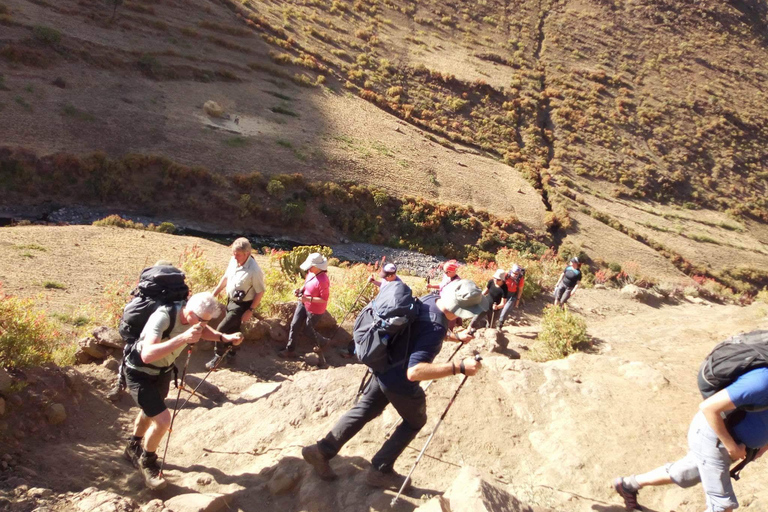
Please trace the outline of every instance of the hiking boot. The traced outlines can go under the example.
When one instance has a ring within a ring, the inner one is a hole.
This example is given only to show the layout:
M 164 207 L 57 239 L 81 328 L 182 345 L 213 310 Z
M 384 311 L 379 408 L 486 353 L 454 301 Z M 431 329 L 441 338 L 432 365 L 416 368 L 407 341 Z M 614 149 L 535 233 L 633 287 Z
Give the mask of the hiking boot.
M 302 448 L 302 455 L 305 461 L 311 465 L 318 476 L 323 480 L 330 481 L 335 480 L 337 476 L 331 467 L 328 460 L 321 452 L 317 444 Z
M 278 356 L 285 359 L 296 359 L 299 357 L 298 356 L 295 351 L 286 349 L 285 349 L 278 352 Z
M 113 402 L 117 401 L 121 398 L 124 388 L 120 382 L 118 382 L 106 393 L 105 397 L 109 400 Z
M 161 474 L 157 455 L 154 453 L 148 455 L 145 451 L 139 460 L 139 468 L 145 481 L 146 486 L 151 490 L 159 490 L 164 488 L 168 484 Z
M 632 491 L 625 486 L 621 477 L 614 479 L 613 486 L 614 490 L 622 497 L 626 508 L 630 510 L 643 510 L 641 506 L 638 504 L 637 499 L 638 491 Z
M 130 440 L 125 448 L 123 453 L 125 458 L 130 462 L 131 462 L 136 469 L 140 469 L 139 460 L 143 452 L 141 441 Z
M 403 485 L 406 480 L 405 476 L 401 475 L 394 471 L 383 472 L 371 467 L 366 474 L 366 484 L 372 487 L 386 489 L 399 490 Z M 409 489 L 412 486 L 409 478 L 403 490 Z

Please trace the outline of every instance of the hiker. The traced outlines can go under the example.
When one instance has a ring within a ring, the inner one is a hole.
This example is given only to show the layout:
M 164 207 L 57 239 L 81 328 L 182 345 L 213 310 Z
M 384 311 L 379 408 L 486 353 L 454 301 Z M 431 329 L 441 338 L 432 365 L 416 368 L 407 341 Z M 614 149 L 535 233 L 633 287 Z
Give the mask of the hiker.
M 701 394 L 708 397 L 701 402 L 688 430 L 688 454 L 681 459 L 642 474 L 616 478 L 613 483 L 614 490 L 622 497 L 627 508 L 641 510 L 637 501 L 638 491 L 644 487 L 672 484 L 685 488 L 701 483 L 706 496 L 707 512 L 731 512 L 739 506 L 731 480 L 731 473 L 742 468 L 730 468 L 731 464 L 742 459 L 749 462 L 762 456 L 768 448 L 768 368 L 755 366 L 764 365 L 766 348 L 768 344 L 768 331 L 756 331 L 751 333 L 740 335 L 717 346 L 701 367 L 698 380 Z M 750 337 L 757 337 L 759 342 L 749 341 Z M 748 347 L 752 342 L 758 350 Z
M 239 345 L 243 339 L 242 333 L 224 334 L 211 328 L 206 324 L 219 313 L 218 303 L 212 293 L 204 292 L 193 295 L 187 302 L 178 302 L 158 308 L 148 319 L 137 342 L 133 346 L 125 362 L 125 371 L 128 390 L 136 403 L 141 409 L 136 418 L 132 435 L 124 452 L 125 457 L 140 471 L 148 488 L 154 490 L 164 488 L 166 483 L 160 472 L 156 451 L 171 422 L 171 414 L 164 402 L 173 378 L 174 362 L 184 349 L 202 339 Z
M 392 263 L 386 263 L 382 268 L 379 274 L 382 280 L 380 281 L 376 279 L 373 275 L 369 276 L 368 281 L 369 282 L 380 288 L 390 282 L 400 281 L 400 278 L 396 275 L 397 269 L 396 265 Z
M 482 293 L 490 298 L 490 306 L 487 312 L 474 318 L 470 324 L 469 328 L 472 335 L 477 329 L 486 325 L 489 327 L 493 327 L 493 317 L 496 311 L 502 310 L 507 301 L 507 287 L 505 281 L 508 274 L 502 269 L 497 269 L 493 276 L 488 282 Z
M 281 358 L 297 358 L 296 350 L 296 339 L 301 330 L 315 342 L 317 348 L 321 349 L 330 341 L 318 333 L 315 327 L 327 308 L 329 298 L 330 282 L 327 274 L 328 260 L 321 253 L 311 253 L 299 267 L 307 273 L 304 285 L 293 292 L 299 299 L 290 327 L 288 342 L 285 348 L 277 353 Z
M 581 263 L 577 257 L 573 257 L 566 268 L 560 276 L 554 290 L 554 305 L 563 308 L 565 304 L 575 293 L 579 283 L 582 278 L 581 267 Z
M 507 297 L 496 328 L 501 329 L 510 314 L 513 308 L 518 308 L 521 300 L 523 291 L 525 284 L 525 270 L 516 264 L 513 264 L 507 275 L 505 282 L 507 289 Z
M 439 285 L 432 284 L 428 284 L 426 288 L 431 289 L 438 290 L 438 294 L 442 294 L 442 291 L 448 284 L 461 279 L 457 274 L 458 266 L 458 262 L 455 260 L 448 260 L 442 264 L 444 275 Z
M 212 293 L 217 297 L 226 288 L 227 298 L 226 315 L 218 326 L 220 332 L 229 334 L 241 331 L 241 323 L 250 321 L 254 312 L 258 307 L 265 292 L 264 275 L 258 264 L 253 257 L 251 245 L 247 238 L 242 237 L 235 240 L 231 247 L 232 257 L 224 274 Z M 229 343 L 217 343 L 214 350 L 214 357 L 204 366 L 209 370 L 216 367 L 223 355 L 228 354 L 224 363 L 233 364 L 236 352 Z
M 365 425 L 382 414 L 387 405 L 391 403 L 403 421 L 372 458 L 372 465 L 366 475 L 366 484 L 380 488 L 398 488 L 404 481 L 404 477 L 393 470 L 397 459 L 426 423 L 426 398 L 419 381 L 440 379 L 458 374 L 475 375 L 482 364 L 471 357 L 457 363 L 433 363 L 445 338 L 465 343 L 474 338 L 466 333 L 454 334 L 450 329 L 457 318 L 472 318 L 488 309 L 488 300 L 474 282 L 467 280 L 458 280 L 445 287 L 441 297 L 431 294 L 421 299 L 418 314 L 409 326 L 408 335 L 404 335 L 388 349 L 385 358 L 396 363 L 387 365 L 384 371 L 374 371 L 361 398 L 335 425 L 326 436 L 315 444 L 303 448 L 302 455 L 322 480 L 334 480 L 336 476 L 329 462 L 351 438 L 355 436 Z
M 125 308 L 119 324 L 118 331 L 125 344 L 123 348 L 123 357 L 118 368 L 117 379 L 114 385 L 106 394 L 106 398 L 114 402 L 120 399 L 126 387 L 124 368 L 124 362 L 133 345 L 137 340 L 148 317 L 158 306 L 180 300 L 185 300 L 189 295 L 189 289 L 185 282 L 185 276 L 182 271 L 173 266 L 172 262 L 162 259 L 142 271 L 137 286 L 131 293 L 133 297 Z

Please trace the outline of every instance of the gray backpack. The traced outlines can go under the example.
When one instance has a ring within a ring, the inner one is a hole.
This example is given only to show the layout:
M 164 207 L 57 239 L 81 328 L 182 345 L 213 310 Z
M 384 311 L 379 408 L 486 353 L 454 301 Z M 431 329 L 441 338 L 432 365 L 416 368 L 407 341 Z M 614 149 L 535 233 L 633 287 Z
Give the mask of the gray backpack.
M 379 293 L 359 314 L 356 319 L 353 332 L 353 337 L 355 345 L 355 353 L 359 360 L 378 374 L 385 372 L 397 364 L 397 361 L 392 361 L 392 348 L 401 341 L 407 343 L 411 324 L 418 318 L 421 307 L 421 302 L 413 297 L 411 289 L 401 281 L 395 281 L 385 284 Z

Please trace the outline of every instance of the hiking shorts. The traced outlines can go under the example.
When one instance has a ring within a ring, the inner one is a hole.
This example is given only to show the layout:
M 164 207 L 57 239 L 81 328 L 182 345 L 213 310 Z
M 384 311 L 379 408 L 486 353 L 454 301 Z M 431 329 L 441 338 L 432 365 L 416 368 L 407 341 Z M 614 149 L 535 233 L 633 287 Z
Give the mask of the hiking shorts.
M 561 283 L 554 291 L 554 298 L 558 303 L 565 304 L 568 300 L 573 289 L 568 287 Z
M 154 417 L 166 410 L 165 399 L 169 392 L 171 382 L 173 378 L 173 371 L 169 371 L 156 376 L 152 375 L 126 367 L 125 370 L 127 387 L 131 396 L 147 417 Z
M 719 440 L 701 412 L 698 412 L 692 421 L 688 433 L 689 452 L 684 458 L 665 466 L 672 481 L 681 487 L 685 488 L 701 483 L 706 495 L 707 512 L 722 512 L 728 509 L 736 509 L 739 505 L 731 481 L 729 472 L 732 461 L 726 449 Z

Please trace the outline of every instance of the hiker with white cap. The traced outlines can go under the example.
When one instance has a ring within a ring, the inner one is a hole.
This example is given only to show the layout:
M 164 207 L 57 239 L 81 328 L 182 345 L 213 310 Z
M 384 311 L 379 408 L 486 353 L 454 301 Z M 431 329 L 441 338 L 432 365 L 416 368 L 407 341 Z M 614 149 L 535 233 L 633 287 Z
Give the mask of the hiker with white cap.
M 483 314 L 477 316 L 470 324 L 470 333 L 474 333 L 475 330 L 484 326 L 492 327 L 493 323 L 493 317 L 496 311 L 502 310 L 506 303 L 507 297 L 507 287 L 505 281 L 508 274 L 502 269 L 497 269 L 492 277 L 488 282 L 485 289 L 483 290 L 483 294 L 489 297 L 491 302 L 488 311 Z
M 560 276 L 554 290 L 554 305 L 563 308 L 565 304 L 575 293 L 579 283 L 582 278 L 581 263 L 577 257 L 573 257 L 566 268 Z
M 418 313 L 408 327 L 408 333 L 392 344 L 389 364 L 381 371 L 374 371 L 359 401 L 341 418 L 324 438 L 302 450 L 302 456 L 323 480 L 332 480 L 337 477 L 329 462 L 364 426 L 382 414 L 387 405 L 391 403 L 403 421 L 372 458 L 372 466 L 366 474 L 366 483 L 372 487 L 398 489 L 406 479 L 394 471 L 394 463 L 426 423 L 426 397 L 419 381 L 439 379 L 459 374 L 475 375 L 482 364 L 473 358 L 467 358 L 458 363 L 432 363 L 440 351 L 444 339 L 451 339 L 464 344 L 473 338 L 466 333 L 455 334 L 450 330 L 459 318 L 469 319 L 486 311 L 490 301 L 473 281 L 459 279 L 445 287 L 441 297 L 431 294 L 418 300 Z
M 379 275 L 382 280 L 380 281 L 376 279 L 373 275 L 369 276 L 368 281 L 376 286 L 380 288 L 390 282 L 396 281 L 400 281 L 400 278 L 396 275 L 397 269 L 396 265 L 392 263 L 386 263 L 382 268 Z
M 507 299 L 506 303 L 503 307 L 498 323 L 498 328 L 501 329 L 510 313 L 513 308 L 518 308 L 521 301 L 523 291 L 525 284 L 525 269 L 516 264 L 513 264 L 506 277 L 505 283 L 507 287 Z
M 304 331 L 315 342 L 316 346 L 321 348 L 329 341 L 317 332 L 315 326 L 326 311 L 328 305 L 330 285 L 330 281 L 327 274 L 328 260 L 321 253 L 311 253 L 300 266 L 302 270 L 307 272 L 304 285 L 293 293 L 300 299 L 295 311 L 290 327 L 287 346 L 277 354 L 282 358 L 296 358 L 296 339 L 300 332 Z
M 442 294 L 442 291 L 448 284 L 461 279 L 457 273 L 459 265 L 456 260 L 448 260 L 441 265 L 444 272 L 444 276 L 439 285 L 430 284 L 426 285 L 428 289 L 433 289 L 438 290 L 438 294 Z

